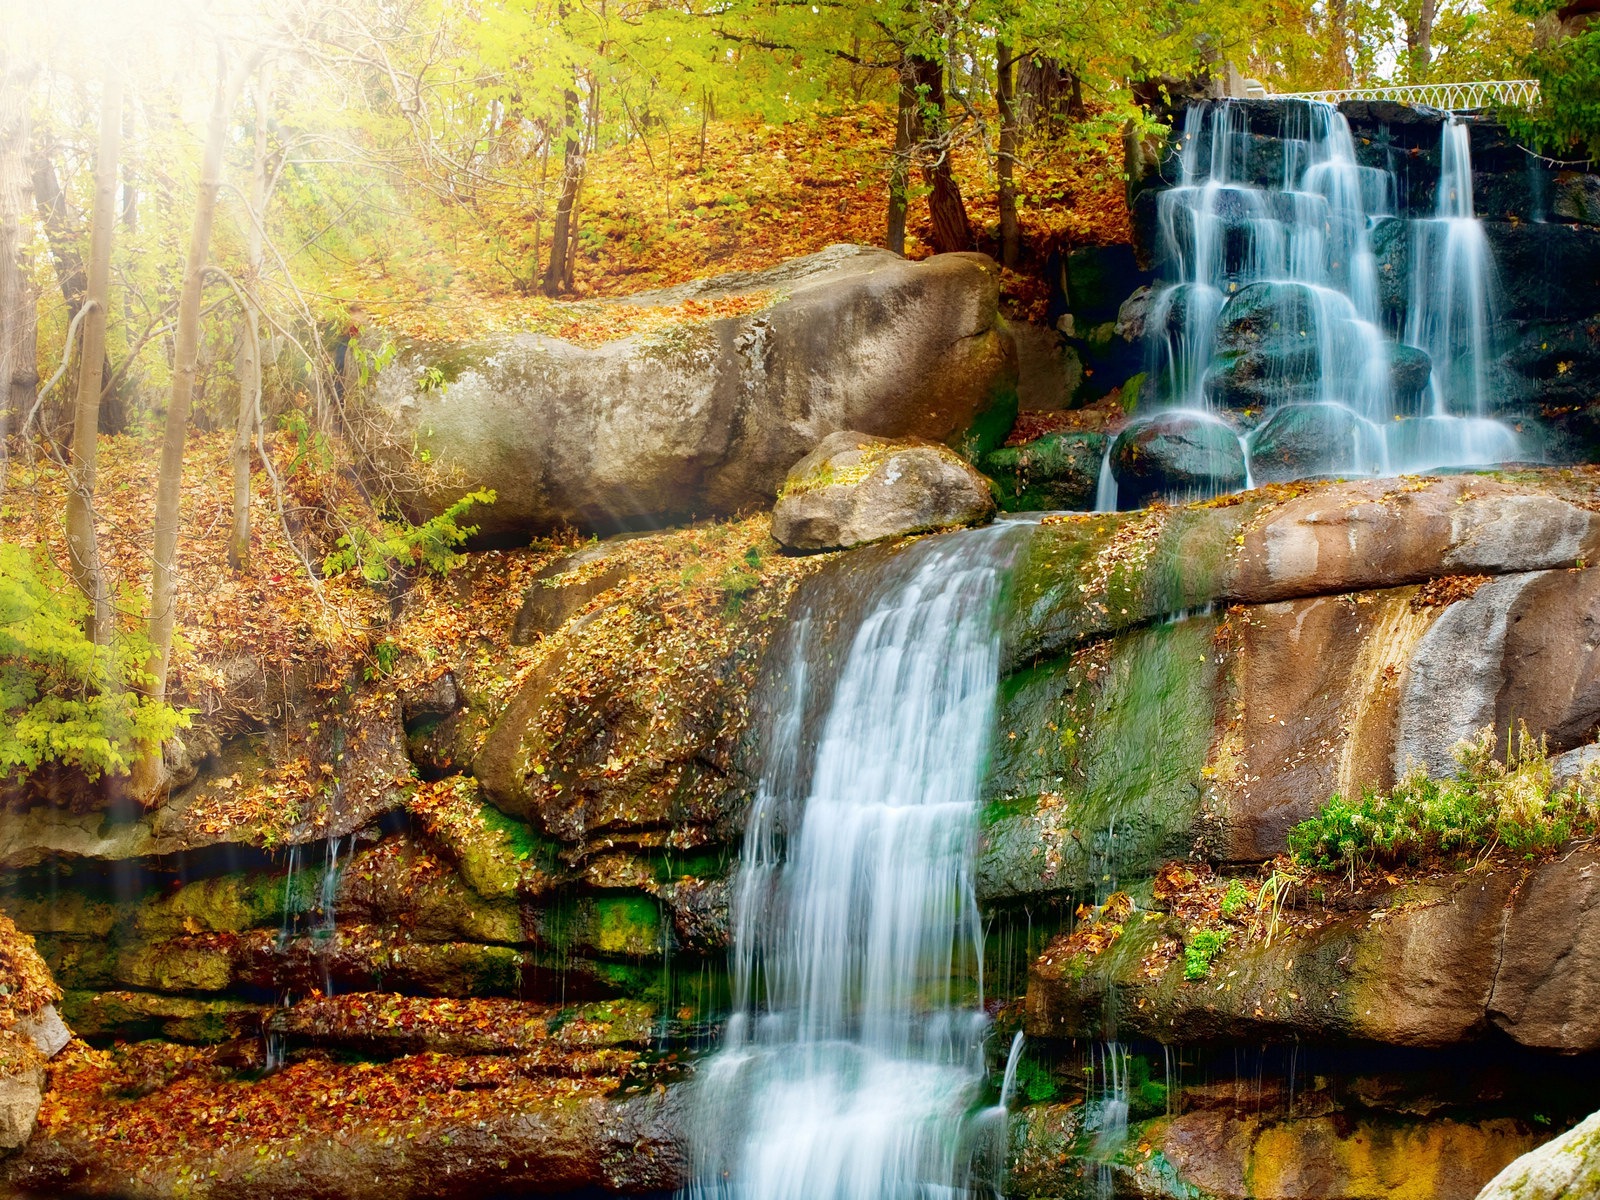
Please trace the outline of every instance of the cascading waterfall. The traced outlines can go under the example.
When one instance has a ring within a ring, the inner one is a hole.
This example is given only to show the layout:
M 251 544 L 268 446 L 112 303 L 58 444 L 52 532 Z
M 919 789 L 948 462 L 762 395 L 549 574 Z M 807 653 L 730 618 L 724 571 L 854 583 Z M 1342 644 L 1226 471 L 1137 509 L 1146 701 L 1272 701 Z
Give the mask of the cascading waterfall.
M 923 541 L 898 551 L 882 566 L 828 697 L 819 697 L 810 664 L 828 660 L 827 648 L 815 645 L 827 613 L 802 614 L 792 636 L 782 701 L 766 732 L 763 772 L 746 835 L 733 910 L 735 1005 L 722 1048 L 700 1071 L 695 1196 L 769 1200 L 901 1200 L 989 1189 L 979 1160 L 992 1151 L 994 1122 L 981 1119 L 989 1022 L 982 1009 L 981 926 L 972 877 L 978 795 L 995 711 L 999 658 L 998 601 L 1027 525 L 1005 523 Z
M 1117 507 L 1116 447 L 1141 433 L 1185 438 L 1232 465 L 1210 480 L 1192 478 L 1179 492 L 1225 491 L 1253 481 L 1321 475 L 1383 475 L 1495 463 L 1518 457 L 1518 438 L 1508 426 L 1489 418 L 1494 321 L 1491 256 L 1483 227 L 1472 212 L 1469 129 L 1453 119 L 1442 127 L 1441 176 L 1435 216 L 1411 220 L 1410 292 L 1399 337 L 1387 336 L 1372 232 L 1376 222 L 1398 219 L 1397 180 L 1389 170 L 1359 163 L 1348 121 L 1332 105 L 1301 101 L 1282 104 L 1277 137 L 1252 132 L 1246 107 L 1228 101 L 1189 108 L 1181 135 L 1179 183 L 1158 196 L 1157 248 L 1166 278 L 1151 301 L 1146 328 L 1155 412 L 1137 418 L 1107 452 L 1097 493 L 1097 509 Z M 1219 424 L 1239 438 L 1241 454 L 1234 456 Z

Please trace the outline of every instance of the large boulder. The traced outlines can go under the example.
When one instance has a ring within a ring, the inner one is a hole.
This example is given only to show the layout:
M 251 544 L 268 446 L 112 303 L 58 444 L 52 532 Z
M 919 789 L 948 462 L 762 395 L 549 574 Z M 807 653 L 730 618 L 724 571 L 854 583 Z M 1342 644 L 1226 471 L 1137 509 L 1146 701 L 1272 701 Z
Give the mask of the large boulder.
M 847 430 L 957 444 L 972 453 L 996 444 L 1010 424 L 1016 377 L 1015 350 L 998 312 L 999 268 L 982 254 L 948 254 L 917 263 L 868 247 L 838 246 L 769 271 L 735 276 L 634 301 L 662 305 L 726 300 L 751 311 L 617 340 L 591 349 L 535 334 L 513 334 L 463 346 L 411 346 L 378 376 L 377 402 L 393 423 L 388 440 L 403 453 L 414 448 L 438 468 L 416 505 L 418 517 L 438 512 L 469 488 L 493 487 L 497 503 L 472 515 L 483 537 L 508 537 L 570 524 L 601 529 L 658 524 L 692 514 L 710 515 L 768 502 L 792 464 L 830 433 Z
M 1600 1194 L 1600 1112 L 1596 1112 L 1564 1134 L 1514 1160 L 1489 1182 L 1478 1195 L 1478 1200 L 1573 1200 Z
M 1176 411 L 1133 422 L 1115 439 L 1110 454 L 1110 465 L 1117 484 L 1117 507 L 1134 509 L 1160 498 L 1176 499 L 1212 496 L 1242 487 L 1246 479 L 1245 451 L 1237 433 L 1223 421 L 1196 412 Z
M 773 537 L 787 549 L 804 552 L 851 547 L 907 534 L 975 524 L 989 519 L 996 507 L 986 479 L 952 451 L 938 445 L 897 443 L 855 432 L 830 434 L 790 472 L 773 512 Z
M 1297 480 L 1320 474 L 1371 474 L 1383 461 L 1383 433 L 1379 428 L 1342 405 L 1320 402 L 1282 405 L 1249 437 L 1252 473 L 1255 483 Z

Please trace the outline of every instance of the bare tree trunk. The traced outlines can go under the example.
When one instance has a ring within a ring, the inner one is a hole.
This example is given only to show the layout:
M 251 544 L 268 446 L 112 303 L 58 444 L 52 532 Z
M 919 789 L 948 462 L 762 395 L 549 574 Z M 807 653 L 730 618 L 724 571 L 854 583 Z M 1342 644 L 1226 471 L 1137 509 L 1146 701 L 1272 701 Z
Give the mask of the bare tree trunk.
M 116 208 L 124 84 L 114 65 L 108 60 L 103 73 L 99 138 L 95 166 L 95 189 L 91 214 L 91 237 L 79 362 L 79 370 L 66 503 L 66 526 L 71 576 L 92 605 L 86 633 L 98 644 L 109 644 L 112 628 L 110 598 L 98 551 L 94 514 L 100 405 L 103 387 L 112 235 L 119 216 Z
M 561 189 L 554 220 L 551 253 L 540 289 L 544 295 L 553 297 L 570 288 L 572 283 L 569 245 L 572 235 L 571 225 L 584 166 L 580 128 L 577 121 L 578 96 L 569 88 L 564 94 L 566 136 L 564 144 Z
M 895 138 L 889 178 L 889 197 L 887 221 L 886 247 L 899 254 L 904 254 L 909 196 L 910 167 L 914 148 L 922 137 L 921 107 L 916 88 L 916 78 L 909 58 L 900 63 Z
M 997 73 L 996 96 L 999 120 L 999 137 L 996 167 L 997 195 L 1000 229 L 1001 260 L 1004 267 L 1015 268 L 1020 258 L 1020 234 L 1014 173 L 1017 153 L 1018 135 L 1015 105 L 1015 61 L 1008 42 L 996 40 Z
M 51 142 L 46 134 L 36 149 L 32 164 L 32 179 L 36 204 L 45 229 L 59 285 L 68 310 L 69 321 L 79 313 L 87 286 L 87 272 L 75 242 L 67 200 L 51 157 Z
M 935 252 L 940 253 L 972 249 L 973 238 L 960 189 L 954 178 L 951 161 L 951 142 L 945 108 L 944 69 L 942 61 L 924 56 L 913 56 L 912 61 L 917 78 L 917 90 L 927 131 L 923 172 L 925 180 L 930 187 L 929 203 Z
M 1330 0 L 1328 7 L 1331 24 L 1331 50 L 1337 73 L 1333 86 L 1342 88 L 1351 85 L 1353 74 L 1350 51 L 1352 43 L 1350 27 L 1350 11 L 1349 0 Z
M 1406 39 L 1409 64 L 1409 82 L 1416 83 L 1426 82 L 1431 66 L 1431 38 L 1437 14 L 1437 0 L 1421 0 L 1418 17 L 1415 23 L 1407 22 Z
M 88 287 L 88 272 L 77 246 L 67 199 L 51 156 L 51 145 L 47 135 L 35 149 L 31 173 L 37 209 L 44 224 L 59 285 L 66 304 L 69 324 L 82 308 Z M 114 378 L 109 362 L 102 353 L 101 384 L 103 401 L 99 407 L 99 432 L 120 433 L 125 425 L 125 414 L 113 387 Z M 57 413 L 46 423 L 48 428 L 59 429 L 67 414 Z
M 149 614 L 150 661 L 148 695 L 157 702 L 165 700 L 176 612 L 179 574 L 177 558 L 183 461 L 198 361 L 202 289 L 219 191 L 229 114 L 245 80 L 259 61 L 260 53 L 229 74 L 223 52 L 219 46 L 218 81 L 207 128 L 195 214 L 181 288 L 176 329 L 172 392 L 165 419 L 154 516 L 154 538 Z M 132 782 L 133 793 L 146 802 L 153 802 L 167 783 L 162 753 L 159 747 L 136 762 Z
M 267 128 L 272 96 L 272 63 L 263 64 L 255 89 L 255 129 L 253 163 L 246 224 L 247 234 L 246 308 L 241 315 L 244 328 L 237 361 L 239 401 L 232 455 L 233 493 L 232 529 L 227 554 L 230 567 L 237 571 L 249 570 L 251 453 L 256 416 L 260 406 L 262 382 L 259 315 L 256 308 L 263 257 L 265 202 L 268 169 L 267 150 Z
M 36 356 L 36 297 L 22 258 L 31 189 L 26 158 L 29 133 L 27 94 L 36 68 L 0 54 L 0 494 L 5 493 L 6 438 L 31 408 L 38 383 Z

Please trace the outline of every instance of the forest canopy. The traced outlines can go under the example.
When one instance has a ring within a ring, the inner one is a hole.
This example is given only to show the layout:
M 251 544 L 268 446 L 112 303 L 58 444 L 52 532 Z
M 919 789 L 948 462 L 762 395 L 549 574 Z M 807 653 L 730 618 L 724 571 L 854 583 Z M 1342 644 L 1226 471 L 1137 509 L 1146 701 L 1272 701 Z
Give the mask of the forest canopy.
M 866 0 L 518 0 L 461 5 L 444 0 L 42 4 L 3 0 L 0 28 L 0 547 L 39 579 L 69 588 L 76 661 L 101 664 L 83 702 L 148 717 L 146 792 L 158 788 L 169 670 L 183 658 L 179 506 L 190 433 L 228 439 L 232 498 L 226 565 L 241 578 L 252 571 L 251 501 L 266 495 L 286 553 L 324 606 L 323 579 L 347 571 L 375 582 L 427 566 L 434 533 L 406 521 L 406 500 L 429 465 L 387 452 L 358 402 L 403 339 L 448 340 L 513 329 L 545 333 L 583 344 L 729 314 L 757 299 L 636 294 L 731 270 L 763 267 L 843 241 L 882 245 L 911 257 L 980 249 L 1001 262 L 1009 317 L 1043 319 L 1049 270 L 1075 248 L 1128 241 L 1129 177 L 1159 156 L 1172 112 L 1186 99 L 1247 80 L 1269 93 L 1539 75 L 1543 107 L 1507 116 L 1528 145 L 1547 155 L 1589 154 L 1600 142 L 1600 34 L 1585 33 L 1587 15 L 1530 0 L 1163 0 L 1138 6 L 1093 0 L 996 0 L 903 4 Z M 158 466 L 153 500 L 134 504 L 95 485 L 101 454 L 141 456 Z M 93 765 L 122 768 L 126 733 Z M 41 488 L 63 497 L 65 513 L 40 507 Z M 131 686 L 148 710 L 114 698 Z

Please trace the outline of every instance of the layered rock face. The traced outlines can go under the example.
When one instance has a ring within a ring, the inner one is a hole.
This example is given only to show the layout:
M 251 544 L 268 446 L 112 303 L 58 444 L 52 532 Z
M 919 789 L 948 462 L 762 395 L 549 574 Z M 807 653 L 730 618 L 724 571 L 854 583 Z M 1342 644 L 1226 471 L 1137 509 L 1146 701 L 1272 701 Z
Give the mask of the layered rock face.
M 629 298 L 632 303 L 744 298 L 755 311 L 587 348 L 529 333 L 469 346 L 410 348 L 380 375 L 376 391 L 398 445 L 422 450 L 440 470 L 435 491 L 418 502 L 421 513 L 438 512 L 470 488 L 492 487 L 499 497 L 493 507 L 475 515 L 482 536 L 523 535 L 567 524 L 587 529 L 654 527 L 692 515 L 706 516 L 769 503 L 790 468 L 829 434 L 845 431 L 948 443 L 973 453 L 999 443 L 1015 414 L 1016 351 L 998 315 L 998 267 L 981 254 L 942 255 L 918 264 L 869 247 L 839 246 L 772 270 L 714 280 L 670 293 Z
M 988 816 L 980 844 L 979 887 L 1015 938 L 1036 937 L 1050 896 L 1087 903 L 1028 965 L 1020 1020 L 1034 1065 L 1021 1075 L 1030 1095 L 1013 1129 L 1013 1191 L 1024 1196 L 1429 1197 L 1469 1200 L 1510 1161 L 1559 1128 L 1600 1101 L 1590 1077 L 1600 1038 L 1587 1015 L 1600 970 L 1587 919 L 1600 860 L 1587 848 L 1548 858 L 1506 855 L 1354 885 L 1287 864 L 1256 872 L 1331 795 L 1388 789 L 1411 767 L 1451 776 L 1455 741 L 1492 726 L 1502 745 L 1518 721 L 1580 759 L 1600 723 L 1591 689 L 1593 560 L 1600 523 L 1583 475 L 1358 482 L 1271 489 L 1173 511 L 1045 519 L 1015 584 Z M 1223 890 L 1208 872 L 1231 864 L 1246 877 L 1221 910 L 1243 912 L 1208 944 L 1196 937 Z M 1125 1142 L 1103 1132 L 1125 1107 L 1131 1124 Z M 1051 1101 L 1087 1077 L 1081 1104 Z
M 1249 912 L 1275 932 L 1220 944 L 1204 978 L 1188 978 L 1189 898 L 1216 870 L 1254 869 L 1333 793 L 1389 786 L 1411 761 L 1439 770 L 1457 737 L 1524 721 L 1557 752 L 1583 751 L 1600 723 L 1594 635 L 1600 480 L 1585 471 L 1275 487 L 1186 508 L 1048 518 L 1035 529 L 1003 603 L 1003 675 L 977 860 L 978 889 L 994 927 L 985 991 L 1028 1036 L 1011 1128 L 1009 1195 L 1462 1200 L 1573 1117 L 1594 1109 L 1600 955 L 1587 914 L 1600 900 L 1600 859 L 1590 850 L 1406 877 L 1353 891 L 1336 876 L 1304 881 L 1276 915 L 1252 898 Z M 842 622 L 901 543 L 799 558 L 776 554 L 757 520 L 588 545 L 508 574 L 516 555 L 483 555 L 472 594 L 504 596 L 492 620 L 477 609 L 458 658 L 351 682 L 344 712 L 374 750 L 328 759 L 337 779 L 366 780 L 284 820 L 223 821 L 242 734 L 202 763 L 193 786 L 147 816 L 41 807 L 4 814 L 5 910 L 32 935 L 63 993 L 59 1009 L 81 1039 L 52 1062 L 34 1137 L 0 1166 L 0 1187 L 39 1194 L 370 1195 L 458 1196 L 501 1190 L 662 1192 L 686 1179 L 690 1092 L 679 1056 L 703 1043 L 726 1008 L 727 894 L 752 783 L 761 709 L 778 687 L 767 646 L 800 588 L 819 622 Z M 1130 1136 L 1112 1146 L 1101 1132 L 1122 1119 Z
M 677 1051 L 701 1039 L 726 1000 L 727 870 L 750 788 L 741 744 L 764 647 L 794 586 L 824 561 L 779 556 L 761 519 L 583 547 L 563 556 L 488 553 L 450 584 L 475 622 L 452 662 L 408 659 L 305 696 L 287 725 L 240 729 L 199 765 L 195 781 L 146 814 L 37 805 L 0 813 L 0 907 L 31 935 L 62 994 L 59 1009 L 78 1038 L 44 1073 L 35 1062 L 3 1098 L 6 1128 L 39 1122 L 27 1145 L 0 1165 L 0 1195 L 459 1196 L 518 1189 L 662 1193 L 680 1184 L 687 1167 Z M 256 790 L 245 751 L 264 741 L 291 760 L 327 745 L 325 784 L 307 797 Z M 237 729 L 225 712 L 190 733 Z

